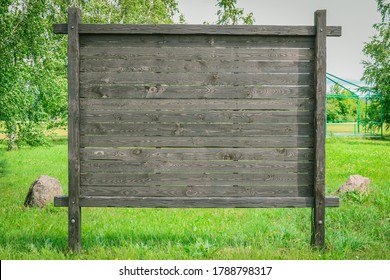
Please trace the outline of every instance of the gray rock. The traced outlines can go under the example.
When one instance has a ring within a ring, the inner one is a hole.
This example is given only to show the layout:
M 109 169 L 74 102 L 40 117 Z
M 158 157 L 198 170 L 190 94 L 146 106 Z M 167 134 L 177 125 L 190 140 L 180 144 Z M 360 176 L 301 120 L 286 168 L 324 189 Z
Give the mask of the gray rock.
M 30 187 L 23 206 L 30 207 L 34 207 L 34 206 L 42 208 L 46 207 L 48 205 L 54 201 L 54 196 L 62 195 L 63 191 L 62 192 L 62 187 L 58 179 L 46 175 L 42 175 L 35 180 Z
M 369 190 L 370 183 L 370 179 L 366 177 L 364 177 L 360 175 L 351 175 L 348 179 L 336 192 L 339 193 L 355 192 L 364 193 L 369 193 L 370 189 Z

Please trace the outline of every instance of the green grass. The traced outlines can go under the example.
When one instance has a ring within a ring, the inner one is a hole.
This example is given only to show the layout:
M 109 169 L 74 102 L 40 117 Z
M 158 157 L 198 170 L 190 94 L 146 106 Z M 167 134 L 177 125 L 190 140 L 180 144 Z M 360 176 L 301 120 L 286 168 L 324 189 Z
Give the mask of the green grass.
M 66 140 L 59 140 L 50 147 L 28 148 L 5 153 L 9 169 L 5 177 L 0 178 L 0 259 L 389 259 L 390 252 L 390 142 L 382 140 L 370 140 L 350 138 L 329 138 L 327 142 L 327 193 L 332 194 L 351 174 L 360 174 L 371 178 L 371 193 L 366 196 L 353 194 L 341 197 L 341 207 L 326 209 L 326 239 L 327 247 L 323 252 L 310 247 L 310 209 L 143 209 L 83 208 L 82 218 L 83 250 L 80 255 L 73 254 L 67 250 L 67 210 L 63 208 L 48 207 L 47 209 L 25 208 L 23 204 L 29 185 L 40 175 L 45 174 L 59 178 L 63 186 L 67 186 L 67 149 Z
M 380 129 L 374 129 L 370 132 L 368 128 L 366 133 L 362 125 L 360 126 L 360 130 L 358 133 L 358 129 L 357 122 L 341 122 L 339 123 L 328 123 L 326 124 L 327 134 L 332 134 L 336 135 L 339 134 L 356 135 L 354 136 L 363 135 L 380 135 Z M 390 134 L 390 128 L 385 125 L 383 125 L 383 131 L 382 131 L 384 136 L 389 136 Z

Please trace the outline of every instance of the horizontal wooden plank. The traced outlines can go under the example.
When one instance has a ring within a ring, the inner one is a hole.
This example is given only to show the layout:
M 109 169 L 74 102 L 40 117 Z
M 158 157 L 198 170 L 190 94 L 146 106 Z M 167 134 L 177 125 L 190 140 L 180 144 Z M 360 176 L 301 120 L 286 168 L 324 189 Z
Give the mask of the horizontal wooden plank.
M 135 99 L 131 100 L 127 99 L 86 99 L 82 98 L 80 101 L 80 108 L 88 113 L 96 111 L 117 111 L 118 113 L 122 111 L 138 110 L 142 111 L 149 110 L 155 110 L 157 109 L 162 111 L 171 110 L 180 111 L 197 109 L 198 110 L 279 110 L 302 111 L 306 111 L 313 110 L 313 99 L 280 99 L 270 100 L 266 99 L 248 100 L 239 100 L 217 99 L 213 100 L 201 99 L 177 99 L 173 100 L 165 99 Z
M 124 72 L 157 73 L 194 73 L 221 72 L 223 68 L 223 73 L 259 73 L 257 74 L 268 73 L 274 74 L 283 73 L 313 73 L 313 62 L 309 61 L 249 61 L 219 60 L 212 59 L 206 60 L 201 59 L 193 60 L 178 60 L 174 59 L 160 60 L 148 59 L 144 60 L 132 59 L 86 59 L 80 61 L 80 72 L 112 72 L 119 73 Z
M 284 161 L 309 161 L 313 160 L 313 149 L 309 148 L 305 149 L 283 148 L 263 148 L 265 149 L 255 148 L 157 148 L 101 148 L 81 148 L 80 151 L 82 161 L 91 160 L 107 160 L 130 161 L 144 161 L 167 160 L 176 160 L 180 161 L 185 160 L 225 160 L 229 161 L 240 160 L 261 160 Z
M 248 137 L 145 137 L 123 136 L 86 136 L 80 135 L 80 143 L 81 147 L 224 147 L 229 148 L 233 147 L 274 148 L 312 148 L 314 142 L 313 137 L 268 136 Z
M 234 47 L 239 48 L 314 48 L 314 36 L 271 36 L 253 35 L 249 36 L 233 35 L 184 35 L 186 34 L 170 35 L 165 34 L 157 35 L 144 35 L 140 34 L 134 35 L 93 34 L 82 34 L 80 37 L 80 47 L 87 47 L 146 47 L 205 47 L 228 48 Z
M 311 197 L 222 197 L 209 198 L 195 197 L 128 197 L 124 196 L 120 197 L 107 197 L 81 196 L 79 203 L 81 207 L 124 207 L 147 208 L 284 208 L 313 207 L 314 203 L 314 199 Z M 325 197 L 325 207 L 339 207 L 339 197 Z M 59 197 L 57 196 L 54 200 L 55 206 L 68 207 L 68 197 L 64 196 Z
M 314 98 L 314 89 L 310 86 L 223 86 L 204 85 L 200 86 L 168 86 L 153 84 L 141 86 L 133 85 L 94 85 L 82 84 L 80 92 L 80 97 L 85 98 L 119 98 L 123 99 L 128 98 L 136 99 L 140 98 L 155 99 L 255 99 L 270 98 L 274 99 L 285 98 Z
M 291 172 L 312 174 L 313 168 L 313 162 L 269 161 L 264 162 L 252 161 L 172 161 L 160 160 L 143 162 L 127 161 L 105 160 L 98 161 L 81 161 L 81 173 L 151 173 L 181 173 L 185 172 L 198 173 L 215 173 L 228 172 L 251 173 L 265 173 L 269 172 L 278 173 L 287 173 Z
M 291 36 L 295 35 L 308 36 L 315 36 L 315 30 L 314 26 L 293 26 L 271 25 L 206 25 L 184 24 L 133 24 L 79 24 L 79 33 L 82 34 L 199 34 L 212 35 L 216 34 L 229 35 L 266 35 Z M 327 26 L 327 36 L 341 36 L 341 26 Z M 54 33 L 59 34 L 67 34 L 67 24 L 54 24 L 53 27 Z
M 221 48 L 199 47 L 190 47 L 186 48 L 176 47 L 159 47 L 161 48 L 143 46 L 145 47 L 129 47 L 125 48 L 115 47 L 108 47 L 104 48 L 94 47 L 85 47 L 80 49 L 80 56 L 81 60 L 94 59 L 102 60 L 109 59 L 136 60 L 142 61 L 151 59 L 156 60 L 200 60 L 206 61 L 212 59 L 215 61 L 222 60 L 236 60 L 240 61 L 253 60 L 266 60 L 264 61 L 287 60 L 292 61 L 313 60 L 314 56 L 314 49 L 288 48 L 271 48 L 267 49 L 261 48 Z
M 182 123 L 201 124 L 210 124 L 214 123 L 223 124 L 235 124 L 239 123 L 256 124 L 263 123 L 282 124 L 313 123 L 313 112 L 309 111 L 234 111 L 230 110 L 224 111 L 212 111 L 208 112 L 190 111 L 181 112 L 171 111 L 132 111 L 128 112 L 106 111 L 102 111 L 91 112 L 81 111 L 81 118 L 83 123 L 148 123 L 152 124 L 161 123 L 169 123 L 178 124 Z
M 149 84 L 153 83 L 157 84 L 176 85 L 261 85 L 289 85 L 291 86 L 302 85 L 313 86 L 313 74 L 268 74 L 246 73 L 153 73 L 123 72 L 119 73 L 113 72 L 106 73 L 100 72 L 80 72 L 80 83 L 83 84 L 93 85 L 100 84 Z
M 106 173 L 102 174 L 92 173 L 80 175 L 81 185 L 122 186 L 200 186 L 211 187 L 215 185 L 220 186 L 298 186 L 313 185 L 313 178 L 312 174 L 299 174 L 295 173 L 273 174 L 239 173 L 237 174 L 233 173 L 229 174 L 225 173 L 213 173 L 209 174 L 205 173 L 201 174 L 197 173 L 146 173 L 142 174 Z
M 165 137 L 170 136 L 201 137 L 217 136 L 224 137 L 242 137 L 253 136 L 274 135 L 272 136 L 285 135 L 293 136 L 300 135 L 307 135 L 311 136 L 314 132 L 313 125 L 309 124 L 273 124 L 269 123 L 263 124 L 250 124 L 246 123 L 242 124 L 194 124 L 178 123 L 174 124 L 160 123 L 140 123 L 100 123 L 96 122 L 90 123 L 81 120 L 80 127 L 80 131 L 81 135 L 118 135 L 141 136 L 161 136 Z
M 202 186 L 178 187 L 135 187 L 113 186 L 81 186 L 81 196 L 94 196 L 141 197 L 312 197 L 313 191 L 313 186 L 257 186 L 253 187 L 247 186 L 218 186 L 206 187 Z

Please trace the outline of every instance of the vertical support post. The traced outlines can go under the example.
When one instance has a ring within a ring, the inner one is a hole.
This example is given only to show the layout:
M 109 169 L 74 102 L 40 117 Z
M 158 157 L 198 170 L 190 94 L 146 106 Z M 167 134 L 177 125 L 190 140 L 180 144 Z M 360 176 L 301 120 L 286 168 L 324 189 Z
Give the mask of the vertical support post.
M 69 198 L 68 213 L 68 242 L 70 249 L 74 252 L 80 252 L 81 248 L 81 208 L 79 204 L 80 186 L 80 156 L 79 152 L 80 148 L 79 135 L 80 135 L 79 126 L 80 117 L 79 98 L 79 24 L 81 21 L 81 11 L 77 8 L 69 8 L 68 11 L 68 183 L 68 194 Z
M 322 248 L 325 243 L 325 124 L 326 88 L 326 32 L 326 10 L 319 10 L 315 12 L 315 28 L 316 32 L 315 43 L 315 70 L 314 77 L 316 94 L 315 95 L 315 108 L 314 117 L 315 139 L 315 150 L 314 181 L 314 203 L 312 211 L 312 244 Z

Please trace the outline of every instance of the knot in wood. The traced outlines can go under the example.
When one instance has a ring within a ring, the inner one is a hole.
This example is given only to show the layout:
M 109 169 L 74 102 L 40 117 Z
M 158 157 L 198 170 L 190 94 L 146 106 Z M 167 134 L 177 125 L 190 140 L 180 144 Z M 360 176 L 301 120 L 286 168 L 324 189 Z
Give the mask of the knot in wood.
M 158 88 L 154 86 L 153 86 L 148 89 L 148 93 L 157 93 L 158 92 Z
M 276 151 L 281 154 L 286 154 L 286 152 L 287 152 L 285 148 L 277 148 Z
M 214 81 L 218 79 L 219 77 L 218 73 L 216 73 L 212 75 L 212 78 Z
M 152 122 L 153 121 L 158 121 L 159 120 L 159 116 L 156 114 L 153 114 L 149 115 L 149 116 Z
M 185 195 L 190 197 L 198 195 L 197 194 L 197 192 L 193 190 L 192 186 L 190 185 L 188 186 L 187 187 L 187 191 L 186 189 Z
M 139 155 L 143 152 L 142 151 L 141 149 L 134 149 L 133 152 L 134 153 L 132 154 Z
M 115 113 L 113 116 L 116 122 L 117 121 L 121 121 L 122 119 L 121 115 L 119 113 Z
M 265 177 L 265 181 L 270 181 L 274 180 L 274 177 L 276 176 L 268 174 L 266 178 Z
M 180 123 L 177 123 L 176 126 L 176 128 L 174 132 L 174 135 L 178 136 L 179 135 L 183 135 L 184 131 L 184 129 L 182 128 Z
M 102 91 L 102 87 L 100 86 L 96 86 L 92 87 L 92 92 L 99 94 L 102 96 L 104 96 L 104 93 Z
M 203 121 L 205 119 L 205 115 L 202 113 L 198 114 L 196 116 L 198 119 Z
M 234 160 L 234 155 L 233 154 L 225 153 L 222 158 L 224 159 L 222 160 Z

